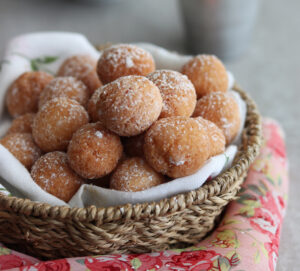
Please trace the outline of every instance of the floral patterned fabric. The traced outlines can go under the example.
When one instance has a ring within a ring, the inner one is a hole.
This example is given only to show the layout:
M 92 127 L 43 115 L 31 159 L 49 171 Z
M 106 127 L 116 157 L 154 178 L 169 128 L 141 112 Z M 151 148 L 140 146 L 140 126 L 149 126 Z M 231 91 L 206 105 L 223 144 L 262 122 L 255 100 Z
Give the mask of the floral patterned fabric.
M 42 262 L 36 259 L 6 248 L 0 244 L 0 270 L 22 270 L 26 271 L 49 270 L 88 270 L 92 271 L 107 270 L 115 271 L 120 270 L 136 270 L 141 271 L 152 270 L 189 270 L 196 271 L 200 270 L 223 271 L 234 270 L 238 271 L 247 270 L 275 270 L 278 254 L 279 240 L 282 223 L 287 201 L 288 185 L 287 162 L 283 134 L 278 124 L 274 120 L 265 119 L 263 126 L 265 140 L 260 155 L 252 165 L 247 178 L 239 195 L 239 199 L 230 203 L 223 219 L 220 224 L 212 234 L 195 246 L 184 249 L 137 255 L 111 255 L 64 259 L 54 261 Z

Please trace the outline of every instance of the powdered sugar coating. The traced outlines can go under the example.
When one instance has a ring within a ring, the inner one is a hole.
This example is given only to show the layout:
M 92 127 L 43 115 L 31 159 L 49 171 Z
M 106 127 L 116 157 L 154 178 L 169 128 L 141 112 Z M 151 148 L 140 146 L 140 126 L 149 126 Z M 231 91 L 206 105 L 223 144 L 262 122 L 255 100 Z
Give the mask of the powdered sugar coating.
M 208 135 L 208 136 L 210 140 L 210 156 L 214 156 L 225 152 L 226 140 L 223 132 L 217 125 L 212 122 L 201 117 L 196 117 L 195 120 L 196 120 L 202 124 L 202 125 L 207 127 Z
M 97 65 L 97 61 L 88 55 L 75 55 L 77 56 L 72 56 L 66 59 L 63 63 L 59 69 L 57 73 L 58 76 L 71 76 L 76 78 L 80 80 L 86 85 L 89 90 L 89 95 L 92 95 L 96 89 L 103 85 L 98 77 L 96 70 Z
M 86 106 L 89 98 L 89 92 L 87 88 L 83 83 L 83 82 L 73 77 L 58 77 L 54 79 L 44 88 L 44 89 L 40 95 L 39 102 L 39 108 L 41 109 L 44 104 L 50 100 L 57 97 L 64 97 L 69 98 L 75 100 L 81 104 L 81 105 Z
M 219 91 L 222 92 L 226 92 L 228 87 L 228 76 L 225 68 L 223 64 L 216 56 L 212 55 L 198 55 L 192 59 L 185 64 L 182 68 L 182 73 L 188 76 L 189 79 L 191 80 L 195 87 L 198 99 L 207 94 L 211 92 Z
M 37 159 L 41 156 L 41 152 L 40 148 L 36 145 L 31 134 L 27 133 L 12 133 L 5 136 L 5 137 L 0 140 L 0 143 L 14 155 L 25 167 L 29 170 Z
M 80 187 L 84 180 L 80 177 L 69 167 L 66 153 L 57 151 L 46 154 L 39 158 L 33 166 L 31 171 L 31 175 L 33 179 L 42 189 L 66 202 L 70 200 Z
M 237 134 L 239 130 L 241 120 L 238 105 L 231 93 L 214 92 L 206 95 L 198 100 L 193 116 L 196 117 L 200 116 L 214 123 L 222 130 L 224 134 L 226 139 L 226 143 L 228 144 L 234 139 Z
M 155 120 L 159 117 L 162 107 L 162 100 L 159 89 L 148 79 L 142 76 L 124 76 L 102 87 L 97 104 L 97 113 L 100 120 L 104 123 L 107 128 L 121 136 L 134 136 L 140 134 L 150 127 Z
M 88 115 L 86 111 L 79 103 L 74 100 L 69 99 L 64 97 L 59 97 L 51 100 L 46 103 L 37 114 L 32 127 L 32 131 L 34 139 L 39 147 L 46 152 L 58 150 L 62 151 L 66 149 L 71 138 L 74 132 L 89 121 Z
M 155 170 L 171 177 L 176 178 L 190 175 L 194 173 L 203 165 L 210 155 L 210 150 L 209 146 L 210 142 L 208 135 L 207 127 L 196 120 L 195 119 L 181 116 L 173 117 L 160 119 L 154 123 L 146 133 L 144 147 L 144 154 L 148 162 Z
M 96 131 L 95 134 L 98 138 L 103 138 L 103 133 L 102 135 L 101 131 Z
M 13 120 L 11 125 L 8 131 L 7 130 L 7 134 L 12 133 L 32 133 L 32 126 L 35 115 L 34 113 L 27 113 L 25 114 L 20 116 Z
M 53 76 L 47 73 L 40 71 L 33 71 L 31 72 L 25 72 L 19 77 L 14 82 L 10 87 L 7 92 L 6 97 L 6 105 L 9 112 L 11 116 L 16 117 L 28 113 L 36 113 L 38 110 L 38 101 L 40 94 L 44 88 L 53 78 Z
M 155 64 L 152 55 L 148 52 L 143 49 L 138 47 L 134 45 L 126 44 L 118 44 L 108 48 L 104 50 L 98 62 L 97 70 L 99 77 L 104 84 L 111 82 L 118 78 L 122 76 L 131 75 L 142 75 L 144 76 L 154 71 L 155 69 Z
M 163 104 L 162 111 L 160 115 L 160 118 L 175 116 L 191 116 L 195 108 L 196 104 L 196 94 L 195 89 L 193 85 L 189 79 L 184 75 L 178 72 L 170 70 L 157 70 L 146 77 L 151 80 L 160 90 L 161 95 L 163 100 Z
M 164 183 L 164 176 L 154 171 L 147 163 L 143 158 L 133 157 L 134 158 L 129 158 L 122 162 L 117 168 L 113 174 L 111 178 L 110 184 L 110 188 L 117 190 L 131 192 L 142 191 L 154 186 Z
M 118 162 L 121 157 L 123 150 L 123 148 L 119 137 L 105 128 L 99 123 L 91 123 L 83 126 L 74 134 L 68 148 L 68 158 L 70 166 L 81 176 L 87 179 L 96 179 L 104 176 L 108 174 L 116 167 Z

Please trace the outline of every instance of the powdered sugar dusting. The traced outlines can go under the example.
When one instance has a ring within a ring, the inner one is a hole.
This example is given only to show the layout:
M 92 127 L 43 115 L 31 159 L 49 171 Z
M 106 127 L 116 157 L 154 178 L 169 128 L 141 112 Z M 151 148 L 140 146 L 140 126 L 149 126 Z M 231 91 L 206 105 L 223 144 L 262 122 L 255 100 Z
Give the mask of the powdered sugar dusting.
M 146 133 L 144 149 L 147 160 L 156 170 L 171 177 L 185 176 L 190 174 L 204 163 L 209 156 L 209 140 L 207 127 L 204 125 L 191 118 L 189 117 L 175 117 L 163 118 L 156 122 Z
M 39 102 L 39 106 L 40 108 L 48 101 L 56 97 L 64 97 L 76 100 L 77 101 L 81 104 L 85 106 L 88 100 L 89 96 L 88 90 L 86 86 L 79 80 L 73 77 L 57 77 L 48 84 L 42 92 L 40 96 Z
M 207 132 L 210 139 L 210 155 L 213 156 L 217 155 L 224 152 L 226 143 L 225 137 L 222 130 L 215 124 L 212 122 L 201 117 L 196 117 L 195 120 L 200 124 L 207 127 Z
M 27 113 L 27 114 L 22 115 L 14 119 L 7 133 L 17 133 L 15 132 L 24 133 L 31 133 L 32 131 L 32 124 L 35 117 L 35 114 L 31 113 Z
M 140 61 L 143 59 L 152 59 L 152 58 L 151 54 L 146 51 L 145 50 L 134 45 L 126 44 L 116 44 L 104 50 L 103 54 L 102 54 L 101 58 L 105 58 L 106 62 L 107 60 L 109 64 L 109 66 L 103 66 L 104 69 L 110 69 L 112 66 L 112 70 L 113 71 L 109 70 L 111 72 L 115 72 L 118 66 L 123 65 L 127 67 L 128 68 L 134 67 L 137 69 L 143 69 L 149 67 L 149 64 L 153 64 L 146 61 Z M 135 65 L 135 61 L 137 61 L 139 65 Z
M 140 75 L 145 76 L 151 72 L 155 71 L 155 65 L 154 60 L 151 54 L 143 49 L 133 45 L 127 44 L 118 44 L 104 50 L 98 62 L 97 68 L 97 72 L 101 81 L 105 84 L 113 81 L 120 77 L 130 75 Z
M 200 116 L 215 123 L 224 133 L 227 140 L 227 143 L 234 137 L 237 132 L 239 128 L 240 122 L 240 118 L 238 105 L 233 97 L 230 93 L 213 92 L 201 98 L 197 103 L 196 110 L 195 108 L 194 116 Z
M 58 97 L 60 98 L 55 98 L 46 103 L 37 114 L 32 126 L 33 130 L 32 131 L 34 138 L 37 143 L 44 151 L 59 150 L 63 150 L 67 147 L 68 143 L 71 138 L 73 133 L 80 127 L 88 122 L 88 115 L 84 108 L 80 104 L 74 100 L 62 97 Z
M 196 105 L 196 94 L 195 89 L 193 85 L 187 76 L 175 71 L 167 70 L 158 70 L 148 75 L 148 77 L 160 90 L 162 96 L 163 102 L 163 107 L 161 117 L 178 116 L 190 116 L 193 112 Z
M 170 157 L 169 160 L 170 163 L 174 165 L 179 166 L 183 165 L 185 162 L 185 160 L 174 161 L 172 157 Z
M 41 154 L 41 150 L 37 147 L 33 140 L 32 135 L 28 133 L 14 133 L 6 135 L 2 140 L 1 138 L 0 143 L 12 153 L 23 165 L 29 169 L 30 169 L 34 162 L 39 158 Z
M 164 182 L 163 176 L 156 172 L 146 163 L 144 159 L 136 157 L 130 158 L 122 162 L 116 170 L 111 179 L 111 188 L 118 190 L 125 191 L 141 191 L 160 184 Z
M 98 138 L 103 138 L 103 134 L 99 131 L 96 131 L 95 134 Z
M 96 179 L 108 174 L 116 167 L 117 163 L 121 156 L 123 149 L 119 137 L 103 127 L 98 121 L 97 123 L 90 123 L 83 126 L 74 134 L 68 148 L 68 156 L 71 167 L 81 176 L 87 179 Z
M 129 68 L 133 67 L 134 65 L 134 63 L 131 57 L 129 56 L 127 56 L 125 62 L 126 60 L 126 67 Z
M 41 157 L 33 166 L 31 171 L 31 175 L 33 179 L 41 188 L 50 193 L 66 201 L 70 199 L 80 186 L 83 180 L 69 167 L 66 153 L 56 151 L 48 153 Z
M 182 68 L 182 72 L 188 76 L 195 86 L 198 98 L 200 98 L 208 93 L 215 91 L 220 91 L 224 92 L 227 91 L 228 85 L 228 77 L 226 69 L 223 64 L 216 56 L 212 55 L 208 55 L 202 54 L 204 55 L 198 55 L 186 63 Z
M 151 81 L 144 77 L 140 76 L 124 76 L 106 85 L 102 89 L 97 106 L 98 108 L 98 115 L 103 115 L 106 122 L 107 127 L 120 135 L 127 136 L 132 136 L 141 133 L 149 127 L 158 117 L 161 111 L 162 105 L 162 99 L 159 90 Z
M 38 109 L 38 101 L 40 94 L 44 88 L 53 78 L 53 76 L 44 72 L 40 71 L 34 71 L 32 72 L 26 72 L 19 77 L 17 79 L 11 86 L 8 90 L 6 97 L 6 103 L 9 113 L 14 117 L 16 117 L 26 113 L 35 113 Z
M 72 76 L 80 79 L 81 78 L 85 77 L 90 73 L 94 71 L 96 71 L 96 62 L 94 59 L 87 55 L 76 55 L 78 56 L 73 56 L 67 59 L 62 65 L 58 73 L 59 76 Z
M 99 79 L 96 71 L 97 61 L 88 55 L 75 55 L 65 60 L 58 72 L 58 76 L 71 76 L 76 78 L 82 81 L 88 88 L 91 94 L 98 88 L 102 85 Z

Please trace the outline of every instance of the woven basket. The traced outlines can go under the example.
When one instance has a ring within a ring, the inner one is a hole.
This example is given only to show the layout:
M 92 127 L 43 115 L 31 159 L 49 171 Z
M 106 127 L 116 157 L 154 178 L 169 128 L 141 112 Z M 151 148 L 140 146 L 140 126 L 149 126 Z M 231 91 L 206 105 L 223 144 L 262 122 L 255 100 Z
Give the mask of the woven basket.
M 163 250 L 173 247 L 193 244 L 197 242 L 213 229 L 216 219 L 228 203 L 235 198 L 251 164 L 258 154 L 262 140 L 261 131 L 261 118 L 253 101 L 241 89 L 235 88 L 247 104 L 247 115 L 242 144 L 232 167 L 197 190 L 181 194 L 152 203 L 136 204 L 129 204 L 117 207 L 99 208 L 92 206 L 85 208 L 75 208 L 52 206 L 48 204 L 35 202 L 25 199 L 6 196 L 0 193 L 0 241 L 21 248 L 28 253 L 46 259 L 102 254 L 121 253 L 140 253 Z

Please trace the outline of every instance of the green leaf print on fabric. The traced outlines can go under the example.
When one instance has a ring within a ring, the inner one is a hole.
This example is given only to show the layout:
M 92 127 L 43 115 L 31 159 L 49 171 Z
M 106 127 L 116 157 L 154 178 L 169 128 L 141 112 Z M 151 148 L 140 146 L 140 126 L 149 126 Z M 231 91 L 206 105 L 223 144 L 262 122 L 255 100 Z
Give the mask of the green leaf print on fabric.
M 32 59 L 20 53 L 13 53 L 16 55 L 22 57 L 26 59 L 30 62 L 30 66 L 32 71 L 44 71 L 52 74 L 54 73 L 49 70 L 48 70 L 46 66 L 55 62 L 60 57 L 56 56 L 47 56 L 35 58 Z
M 58 59 L 58 57 L 50 56 L 46 56 L 42 58 L 38 58 L 32 59 L 30 61 L 31 65 L 31 69 L 34 71 L 36 71 L 40 70 L 42 65 L 49 64 L 53 63 L 54 62 Z

